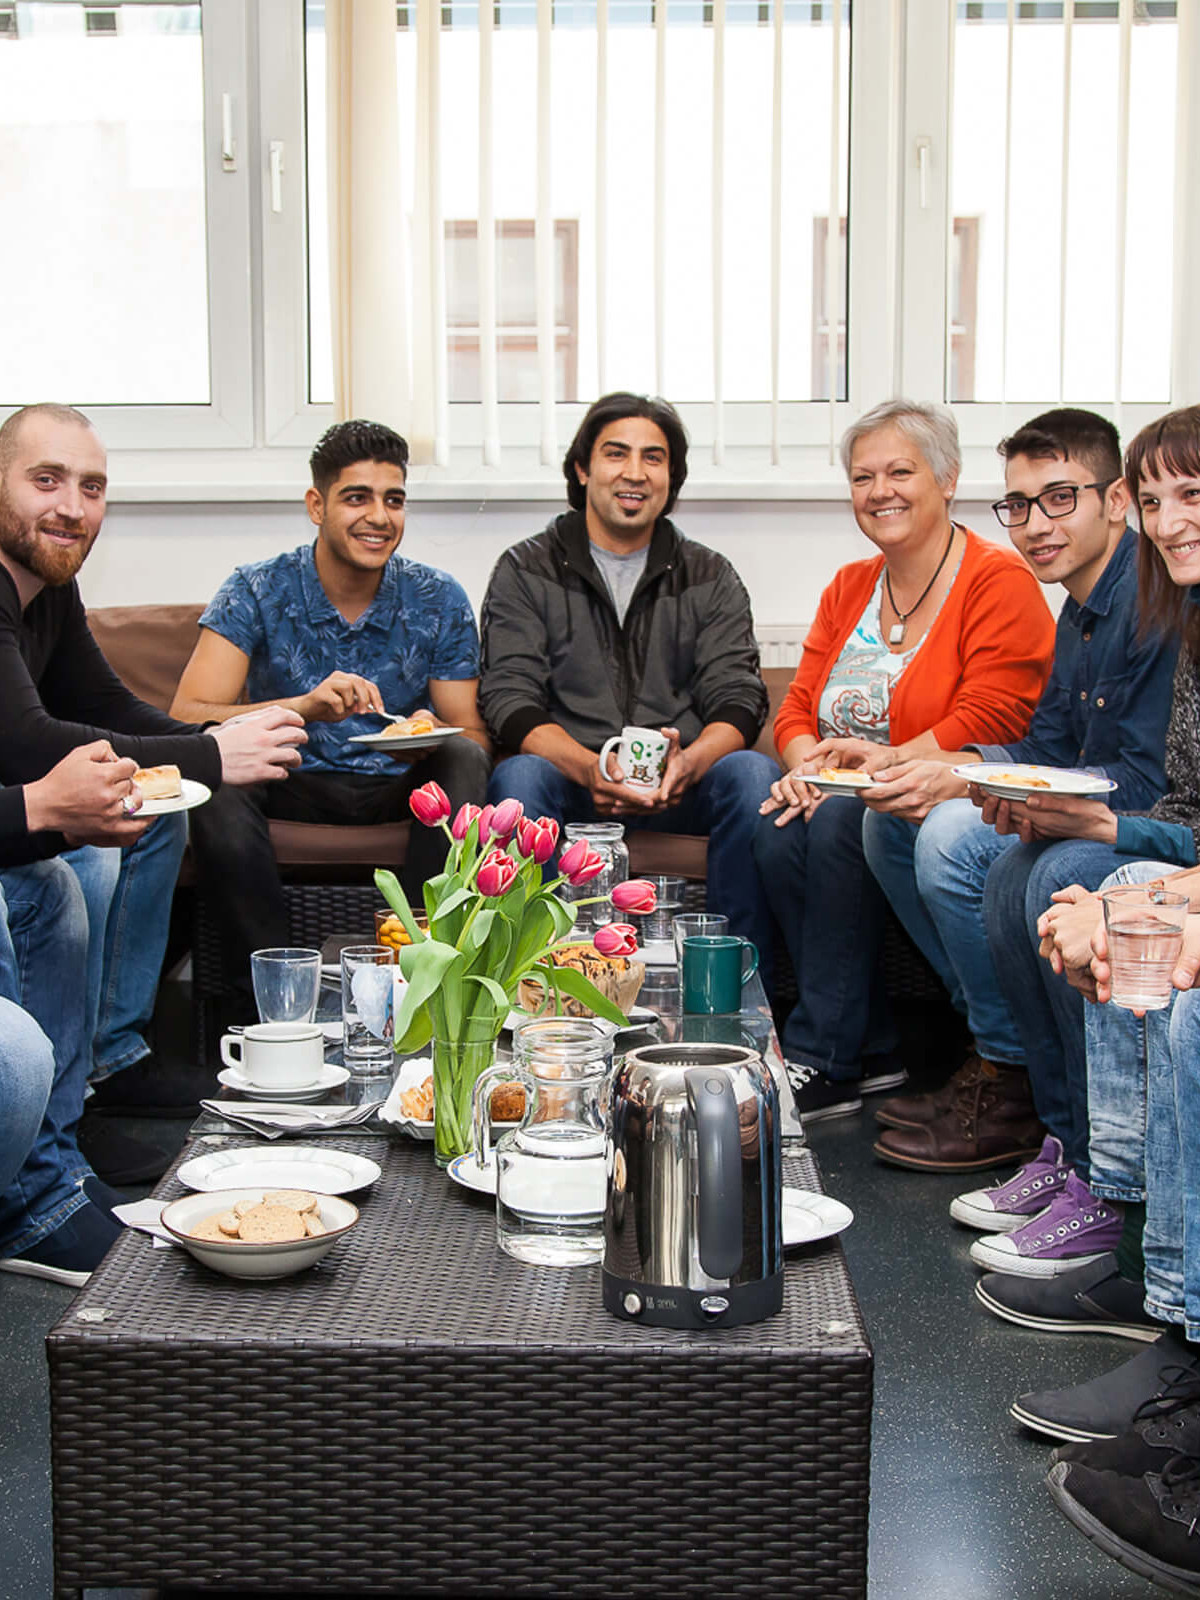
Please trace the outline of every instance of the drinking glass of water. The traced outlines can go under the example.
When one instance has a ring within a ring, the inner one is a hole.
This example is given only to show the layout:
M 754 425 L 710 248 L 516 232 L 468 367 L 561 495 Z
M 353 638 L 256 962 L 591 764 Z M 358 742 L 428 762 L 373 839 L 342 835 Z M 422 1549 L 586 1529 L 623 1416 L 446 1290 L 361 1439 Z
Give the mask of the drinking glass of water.
M 654 886 L 656 897 L 656 909 L 642 920 L 642 943 L 658 943 L 671 941 L 673 937 L 672 923 L 676 915 L 682 913 L 684 904 L 685 880 L 678 876 L 662 876 L 650 875 L 647 880 Z
M 1166 1008 L 1173 994 L 1171 976 L 1181 951 L 1189 901 L 1187 895 L 1152 884 L 1119 886 L 1101 894 L 1111 973 L 1111 1002 L 1121 1007 L 1142 1011 Z
M 311 1023 L 314 1019 L 319 999 L 321 955 L 317 949 L 280 947 L 257 950 L 251 954 L 252 983 L 260 1022 L 292 1022 Z

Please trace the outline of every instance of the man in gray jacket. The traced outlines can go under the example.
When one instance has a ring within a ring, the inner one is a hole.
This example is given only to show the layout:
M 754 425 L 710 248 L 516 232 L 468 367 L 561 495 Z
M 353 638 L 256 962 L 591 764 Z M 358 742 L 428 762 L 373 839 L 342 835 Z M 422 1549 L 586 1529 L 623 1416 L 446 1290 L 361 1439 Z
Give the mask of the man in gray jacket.
M 769 965 L 770 923 L 748 850 L 759 809 L 779 771 L 774 760 L 752 750 L 769 709 L 747 592 L 727 559 L 681 535 L 668 517 L 686 477 L 687 437 L 676 411 L 662 400 L 618 392 L 594 402 L 563 460 L 570 511 L 555 518 L 544 531 L 508 550 L 496 564 L 482 608 L 481 710 L 497 744 L 510 754 L 493 770 L 488 799 L 518 798 L 528 814 L 552 816 L 567 824 L 616 819 L 632 829 L 709 835 L 708 906 L 729 916 L 731 930 L 753 940 Z M 626 725 L 662 729 L 669 742 L 666 769 L 656 790 L 633 787 L 600 770 L 598 749 Z

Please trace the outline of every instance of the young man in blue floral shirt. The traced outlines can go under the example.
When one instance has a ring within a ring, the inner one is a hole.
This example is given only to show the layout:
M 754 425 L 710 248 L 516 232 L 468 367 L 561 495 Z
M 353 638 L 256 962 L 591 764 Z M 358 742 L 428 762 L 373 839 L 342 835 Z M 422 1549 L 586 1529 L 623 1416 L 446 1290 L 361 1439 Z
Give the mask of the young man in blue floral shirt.
M 201 616 L 201 637 L 179 683 L 173 714 L 192 722 L 222 721 L 261 703 L 286 705 L 304 717 L 308 733 L 302 768 L 283 783 L 222 791 L 193 815 L 193 842 L 200 871 L 220 914 L 230 984 L 247 998 L 251 950 L 287 943 L 286 907 L 267 829 L 269 817 L 329 824 L 367 824 L 405 820 L 410 791 L 431 779 L 443 786 L 455 804 L 484 802 L 489 766 L 489 740 L 476 707 L 480 646 L 473 611 L 463 588 L 447 573 L 396 554 L 404 531 L 408 447 L 402 437 L 380 424 L 353 420 L 329 428 L 312 453 L 306 508 L 318 534 L 313 544 L 236 569 Z M 379 749 L 351 742 L 355 735 L 382 732 L 385 713 L 408 717 L 418 710 L 463 731 L 433 748 L 414 752 L 407 765 Z M 402 876 L 410 895 L 441 868 L 445 847 L 440 831 L 414 827 Z

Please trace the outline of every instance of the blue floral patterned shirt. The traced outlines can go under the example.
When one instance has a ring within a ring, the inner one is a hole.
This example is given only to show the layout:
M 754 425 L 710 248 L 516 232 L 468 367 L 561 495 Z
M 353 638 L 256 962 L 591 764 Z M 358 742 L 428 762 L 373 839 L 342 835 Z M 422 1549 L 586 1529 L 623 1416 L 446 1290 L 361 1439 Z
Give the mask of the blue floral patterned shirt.
M 337 669 L 374 680 L 387 710 L 403 716 L 428 703 L 428 681 L 473 679 L 479 675 L 479 639 L 473 611 L 461 584 L 441 570 L 395 555 L 388 560 L 374 601 L 354 623 L 347 623 L 326 595 L 317 574 L 313 544 L 239 568 L 223 583 L 199 621 L 250 656 L 246 690 L 251 703 L 304 694 Z M 306 769 L 398 775 L 398 762 L 385 753 L 348 742 L 354 734 L 382 732 L 384 725 L 378 715 L 360 715 L 336 723 L 310 722 L 302 762 Z

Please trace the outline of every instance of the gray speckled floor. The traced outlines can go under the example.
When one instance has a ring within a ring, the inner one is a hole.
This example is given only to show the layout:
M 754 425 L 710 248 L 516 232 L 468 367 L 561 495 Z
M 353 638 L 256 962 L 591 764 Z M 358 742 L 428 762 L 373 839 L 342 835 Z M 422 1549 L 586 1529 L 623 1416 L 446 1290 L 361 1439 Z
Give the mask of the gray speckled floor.
M 1019 1392 L 1086 1380 L 1123 1362 L 1145 1346 L 1105 1337 L 1040 1337 L 990 1317 L 971 1294 L 977 1273 L 966 1252 L 974 1235 L 949 1221 L 949 1199 L 979 1181 L 917 1175 L 882 1166 L 870 1154 L 875 1126 L 869 1103 L 865 1114 L 816 1126 L 811 1136 L 829 1192 L 853 1206 L 857 1220 L 843 1239 L 877 1354 L 869 1600 L 1145 1600 L 1157 1591 L 1101 1555 L 1054 1510 L 1042 1482 L 1050 1447 L 1022 1432 L 1007 1416 L 1007 1405 Z M 4 1375 L 0 1421 L 0 1600 L 47 1600 L 52 1584 L 47 1384 L 43 1337 L 71 1301 L 69 1289 L 0 1274 L 0 1357 Z M 147 1591 L 89 1591 L 89 1600 L 139 1600 Z

